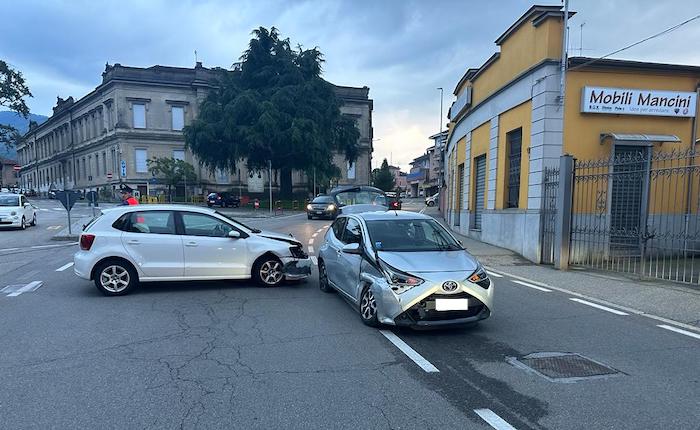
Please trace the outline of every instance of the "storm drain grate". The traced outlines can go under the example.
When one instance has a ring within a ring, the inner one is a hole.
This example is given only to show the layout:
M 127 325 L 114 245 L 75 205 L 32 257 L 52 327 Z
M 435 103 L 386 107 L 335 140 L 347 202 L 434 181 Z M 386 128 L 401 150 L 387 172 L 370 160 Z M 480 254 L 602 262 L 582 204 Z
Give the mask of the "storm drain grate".
M 584 379 L 605 377 L 622 373 L 617 370 L 576 353 L 543 352 L 545 353 L 535 353 L 524 356 L 520 358 L 512 358 L 508 360 L 511 364 L 531 370 L 550 380 L 558 382 L 571 382 Z

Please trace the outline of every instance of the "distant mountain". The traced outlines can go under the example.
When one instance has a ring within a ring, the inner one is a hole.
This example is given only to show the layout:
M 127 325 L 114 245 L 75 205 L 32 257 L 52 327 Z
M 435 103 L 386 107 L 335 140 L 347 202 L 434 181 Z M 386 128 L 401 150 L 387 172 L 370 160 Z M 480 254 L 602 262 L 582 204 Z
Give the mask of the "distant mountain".
M 0 111 L 0 124 L 9 125 L 14 127 L 20 131 L 23 135 L 28 129 L 30 120 L 34 121 L 40 124 L 48 119 L 48 117 L 42 115 L 30 114 L 30 118 L 26 119 L 14 112 L 8 111 Z M 13 148 L 8 149 L 4 145 L 0 144 L 0 157 L 4 157 L 14 159 L 16 158 L 16 150 Z

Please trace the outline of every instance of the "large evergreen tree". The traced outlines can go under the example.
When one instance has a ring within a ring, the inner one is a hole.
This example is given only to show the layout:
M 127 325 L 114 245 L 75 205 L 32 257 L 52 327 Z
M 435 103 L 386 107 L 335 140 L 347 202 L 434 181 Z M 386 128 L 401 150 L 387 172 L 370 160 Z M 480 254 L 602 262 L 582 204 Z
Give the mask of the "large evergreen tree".
M 393 191 L 395 184 L 394 176 L 391 172 L 387 159 L 385 158 L 382 163 L 380 169 L 374 169 L 372 173 L 373 179 L 373 185 L 378 188 L 384 191 Z
M 283 195 L 290 195 L 292 190 L 292 169 L 303 170 L 311 177 L 314 167 L 318 177 L 332 177 L 339 174 L 332 160 L 334 150 L 343 153 L 346 159 L 354 162 L 358 155 L 358 131 L 353 120 L 341 115 L 338 102 L 332 85 L 321 78 L 323 58 L 318 48 L 309 49 L 291 48 L 289 39 L 282 39 L 274 26 L 269 30 L 262 27 L 254 31 L 248 48 L 241 57 L 242 63 L 239 71 L 224 73 L 219 87 L 211 92 L 200 107 L 199 117 L 184 130 L 187 145 L 202 162 L 212 169 L 236 170 L 243 159 L 247 159 L 247 168 L 251 170 L 266 169 L 270 160 L 274 169 L 280 172 L 280 181 Z

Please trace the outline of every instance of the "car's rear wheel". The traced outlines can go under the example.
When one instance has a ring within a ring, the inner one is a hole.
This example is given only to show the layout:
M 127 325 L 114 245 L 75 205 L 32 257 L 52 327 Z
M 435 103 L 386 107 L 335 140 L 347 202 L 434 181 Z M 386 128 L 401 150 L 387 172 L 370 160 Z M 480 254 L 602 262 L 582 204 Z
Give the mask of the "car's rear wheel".
M 278 286 L 283 282 L 284 278 L 283 265 L 277 258 L 270 256 L 269 257 L 265 257 L 259 260 L 256 264 L 253 271 L 253 275 L 256 281 L 260 286 L 267 287 L 273 287 Z
M 110 260 L 102 263 L 95 269 L 94 281 L 97 288 L 105 295 L 110 296 L 124 295 L 130 292 L 138 283 L 138 277 L 136 272 L 131 265 L 121 261 Z
M 333 292 L 334 290 L 330 285 L 328 278 L 326 269 L 325 265 L 323 261 L 319 261 L 318 265 L 319 269 L 319 287 L 322 292 L 329 293 Z
M 363 322 L 365 324 L 372 327 L 376 327 L 380 325 L 377 316 L 377 307 L 376 300 L 370 287 L 368 285 L 363 291 L 361 296 L 360 305 L 360 315 Z

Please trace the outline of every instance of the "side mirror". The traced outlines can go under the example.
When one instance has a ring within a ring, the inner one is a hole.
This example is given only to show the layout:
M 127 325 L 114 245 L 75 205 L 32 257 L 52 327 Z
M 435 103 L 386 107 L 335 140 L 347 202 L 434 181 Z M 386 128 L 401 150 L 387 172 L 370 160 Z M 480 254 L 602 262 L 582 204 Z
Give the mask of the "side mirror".
M 234 238 L 236 239 L 241 237 L 241 235 L 239 231 L 235 230 L 231 230 L 228 234 L 229 239 L 230 238 Z
M 345 244 L 342 248 L 342 252 L 349 254 L 353 254 L 358 255 L 362 254 L 362 249 L 359 243 L 351 243 L 349 244 Z

